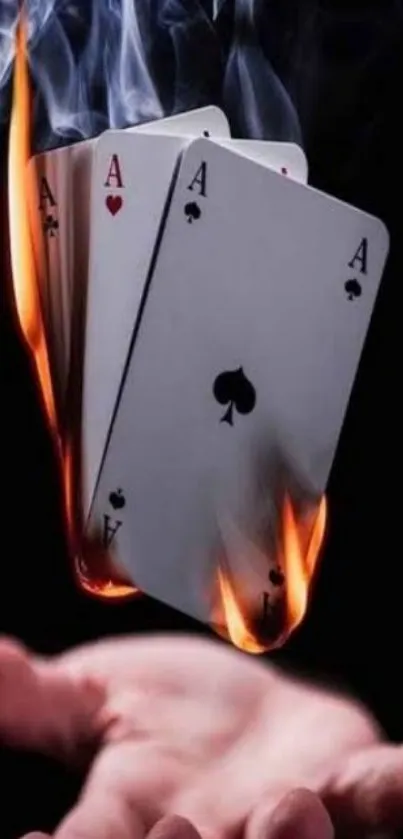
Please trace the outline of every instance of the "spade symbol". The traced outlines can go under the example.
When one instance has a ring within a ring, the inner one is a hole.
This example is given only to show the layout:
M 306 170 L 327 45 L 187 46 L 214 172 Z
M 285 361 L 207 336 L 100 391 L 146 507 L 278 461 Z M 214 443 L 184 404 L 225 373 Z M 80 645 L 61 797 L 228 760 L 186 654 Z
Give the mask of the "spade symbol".
M 254 387 L 245 374 L 242 367 L 232 371 L 226 371 L 218 375 L 213 386 L 213 391 L 215 398 L 220 405 L 228 405 L 226 412 L 221 418 L 221 422 L 225 422 L 232 426 L 234 409 L 240 414 L 245 415 L 251 413 L 255 406 L 256 402 L 256 392 Z
M 345 290 L 347 294 L 349 300 L 353 300 L 361 296 L 362 290 L 360 283 L 355 279 L 349 279 L 345 284 Z
M 111 492 L 109 496 L 109 502 L 114 510 L 119 510 L 124 508 L 126 502 L 121 488 Z
M 190 202 L 185 205 L 184 211 L 187 218 L 188 223 L 192 223 L 195 220 L 199 219 L 201 215 L 201 211 L 200 208 L 196 202 Z

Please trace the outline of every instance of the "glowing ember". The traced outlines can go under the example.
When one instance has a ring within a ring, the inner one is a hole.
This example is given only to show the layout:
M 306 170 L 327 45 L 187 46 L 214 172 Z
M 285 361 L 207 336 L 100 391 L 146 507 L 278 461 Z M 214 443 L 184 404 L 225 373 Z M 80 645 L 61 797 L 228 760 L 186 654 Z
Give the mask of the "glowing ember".
M 307 609 L 310 588 L 325 534 L 327 508 L 325 496 L 321 499 L 312 529 L 307 551 L 303 549 L 305 525 L 298 524 L 290 498 L 286 496 L 283 502 L 281 528 L 281 543 L 278 548 L 284 574 L 284 593 L 279 596 L 263 618 L 253 614 L 248 614 L 241 604 L 241 598 L 237 593 L 237 582 L 220 568 L 218 572 L 218 581 L 225 625 L 224 635 L 228 637 L 235 646 L 249 653 L 259 654 L 279 646 L 283 643 L 302 621 Z M 269 600 L 264 599 L 264 606 L 268 606 Z

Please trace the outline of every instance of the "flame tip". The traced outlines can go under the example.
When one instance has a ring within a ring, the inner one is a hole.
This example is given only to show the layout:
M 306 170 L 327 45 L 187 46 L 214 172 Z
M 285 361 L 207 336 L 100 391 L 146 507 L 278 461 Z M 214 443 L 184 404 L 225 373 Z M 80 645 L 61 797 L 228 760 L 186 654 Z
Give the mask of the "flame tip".
M 18 19 L 15 34 L 15 56 L 10 124 L 8 175 L 10 240 L 14 300 L 22 333 L 32 352 L 47 416 L 52 430 L 57 431 L 56 413 L 46 337 L 37 282 L 30 214 L 30 202 L 34 201 L 35 187 L 34 178 L 28 176 L 28 163 L 30 156 L 30 118 L 31 96 L 27 57 L 26 27 L 22 12 Z
M 283 499 L 281 522 L 281 544 L 279 548 L 285 580 L 283 593 L 276 599 L 270 598 L 266 592 L 263 593 L 263 610 L 258 614 L 247 614 L 241 603 L 241 592 L 237 591 L 237 580 L 231 579 L 231 575 L 219 566 L 217 575 L 225 626 L 219 633 L 230 639 L 235 646 L 249 653 L 258 654 L 281 647 L 292 633 L 301 623 L 307 610 L 309 591 L 324 538 L 327 510 L 327 502 L 324 494 L 316 506 L 307 549 L 303 550 L 303 523 L 297 520 L 291 497 L 287 492 Z

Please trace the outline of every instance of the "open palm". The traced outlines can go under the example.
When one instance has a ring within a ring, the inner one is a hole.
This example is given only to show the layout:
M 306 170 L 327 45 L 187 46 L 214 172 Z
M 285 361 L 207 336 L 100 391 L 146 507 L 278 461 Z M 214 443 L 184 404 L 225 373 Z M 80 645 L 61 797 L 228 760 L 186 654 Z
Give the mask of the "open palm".
M 89 772 L 79 801 L 55 832 L 56 839 L 141 839 L 151 831 L 159 839 L 191 839 L 197 829 L 203 839 L 231 839 L 242 835 L 249 839 L 331 839 L 334 823 L 349 837 L 365 836 L 371 829 L 403 827 L 403 748 L 385 744 L 373 720 L 361 707 L 348 699 L 290 679 L 273 668 L 219 643 L 178 636 L 113 639 L 84 647 L 54 659 L 40 659 L 7 638 L 0 643 L 0 737 L 3 743 L 50 753 L 67 762 L 83 761 Z

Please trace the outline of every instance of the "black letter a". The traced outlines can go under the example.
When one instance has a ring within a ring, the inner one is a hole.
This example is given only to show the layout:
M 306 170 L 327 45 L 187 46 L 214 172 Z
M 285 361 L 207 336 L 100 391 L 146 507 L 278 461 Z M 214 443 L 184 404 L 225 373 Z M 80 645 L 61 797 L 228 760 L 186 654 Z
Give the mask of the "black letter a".
M 367 264 L 368 246 L 368 242 L 367 238 L 363 238 L 361 241 L 359 246 L 351 261 L 347 264 L 350 268 L 355 269 L 355 264 L 358 260 L 359 265 L 359 269 L 363 274 L 367 274 Z
M 207 164 L 204 160 L 200 165 L 196 173 L 188 187 L 188 189 L 193 191 L 194 185 L 197 185 L 199 188 L 199 194 L 205 197 L 206 195 L 206 186 L 207 168 Z
M 48 181 L 45 176 L 42 176 L 40 182 L 39 196 L 40 200 L 39 205 L 39 209 L 41 210 L 45 209 L 47 201 L 50 205 L 52 207 L 56 206 L 56 202 L 52 192 Z

